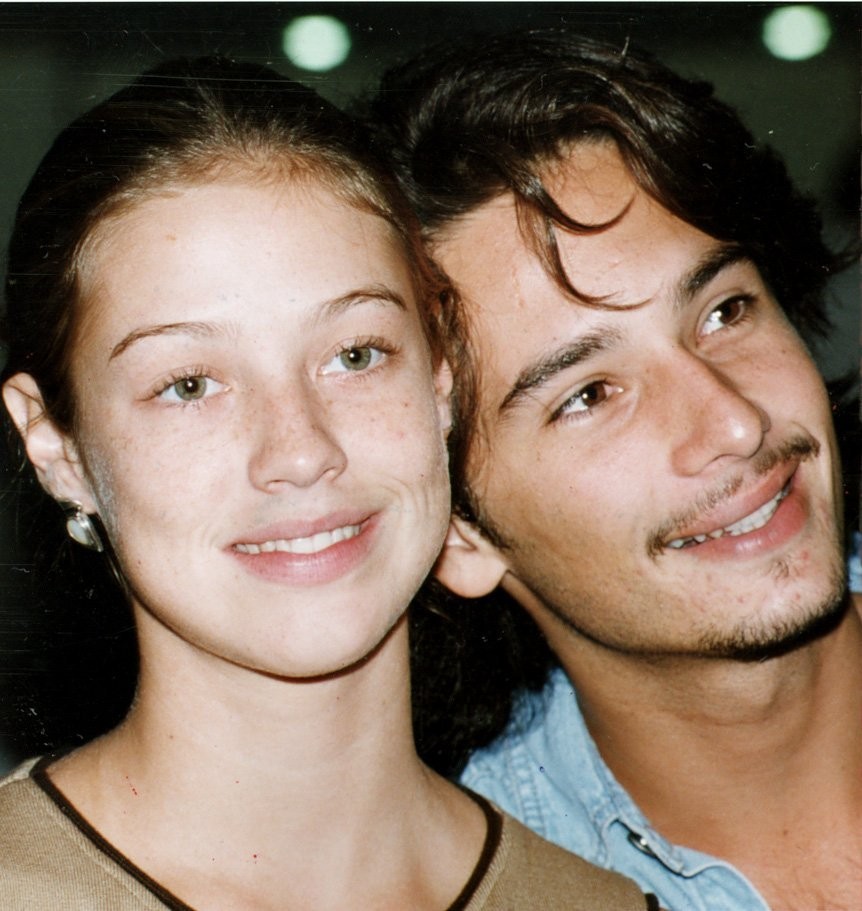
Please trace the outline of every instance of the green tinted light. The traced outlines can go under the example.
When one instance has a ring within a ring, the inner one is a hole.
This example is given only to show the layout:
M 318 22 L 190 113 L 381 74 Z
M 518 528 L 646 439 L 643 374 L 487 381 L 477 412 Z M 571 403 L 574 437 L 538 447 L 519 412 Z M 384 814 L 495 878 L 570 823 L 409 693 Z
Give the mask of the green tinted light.
M 324 72 L 332 69 L 342 63 L 347 57 L 351 48 L 350 34 L 346 25 L 334 17 L 322 15 L 296 17 L 284 30 L 282 45 L 285 56 L 295 65 L 309 71 Z
M 831 37 L 831 28 L 829 20 L 825 13 L 814 5 L 791 5 L 776 9 L 766 18 L 763 28 L 763 42 L 773 55 L 781 59 L 793 61 L 805 60 L 815 56 L 825 49 Z

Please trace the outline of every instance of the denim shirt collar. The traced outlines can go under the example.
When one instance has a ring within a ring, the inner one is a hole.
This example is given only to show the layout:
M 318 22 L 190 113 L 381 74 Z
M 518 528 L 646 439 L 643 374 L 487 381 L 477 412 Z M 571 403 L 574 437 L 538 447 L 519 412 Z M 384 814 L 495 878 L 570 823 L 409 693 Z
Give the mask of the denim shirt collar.
M 543 743 L 549 757 L 559 758 L 552 766 L 559 788 L 563 793 L 581 795 L 587 810 L 606 847 L 610 844 L 610 830 L 619 824 L 627 830 L 627 840 L 640 852 L 655 859 L 677 876 L 691 877 L 716 864 L 724 866 L 724 862 L 695 850 L 674 845 L 655 830 L 628 793 L 620 784 L 602 758 L 584 720 L 574 688 L 563 670 L 558 668 L 552 672 L 542 694 L 525 693 L 515 710 L 513 725 L 523 729 L 524 724 L 529 727 L 531 736 L 541 735 L 536 726 L 541 725 L 551 735 Z M 537 697 L 545 704 L 538 712 L 535 701 Z M 549 724 L 548 713 L 556 716 Z

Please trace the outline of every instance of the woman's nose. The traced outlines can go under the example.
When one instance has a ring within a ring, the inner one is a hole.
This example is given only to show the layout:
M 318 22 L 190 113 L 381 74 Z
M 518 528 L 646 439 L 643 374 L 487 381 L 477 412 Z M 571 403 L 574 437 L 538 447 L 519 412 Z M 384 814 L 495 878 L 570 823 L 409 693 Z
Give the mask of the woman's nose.
M 259 489 L 269 491 L 288 485 L 299 487 L 309 487 L 327 475 L 335 477 L 343 471 L 347 463 L 346 455 L 338 440 L 325 405 L 314 392 L 303 391 L 272 400 L 256 415 L 254 428 L 251 432 L 255 443 L 249 462 L 249 474 L 252 484 Z

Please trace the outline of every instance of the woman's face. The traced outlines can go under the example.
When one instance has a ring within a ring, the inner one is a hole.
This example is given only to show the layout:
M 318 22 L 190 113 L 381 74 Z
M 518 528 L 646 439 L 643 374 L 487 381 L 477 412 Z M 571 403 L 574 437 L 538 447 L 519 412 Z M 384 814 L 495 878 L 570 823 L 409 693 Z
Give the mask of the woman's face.
M 135 609 L 177 641 L 233 663 L 284 676 L 313 676 L 342 669 L 367 656 L 396 623 L 438 553 L 448 522 L 448 483 L 444 437 L 448 419 L 448 372 L 433 373 L 407 266 L 391 228 L 381 218 L 349 208 L 319 183 L 258 183 L 235 181 L 192 186 L 139 204 L 101 227 L 83 270 L 85 311 L 71 369 L 80 422 L 76 441 L 92 499 L 107 528 L 130 588 Z

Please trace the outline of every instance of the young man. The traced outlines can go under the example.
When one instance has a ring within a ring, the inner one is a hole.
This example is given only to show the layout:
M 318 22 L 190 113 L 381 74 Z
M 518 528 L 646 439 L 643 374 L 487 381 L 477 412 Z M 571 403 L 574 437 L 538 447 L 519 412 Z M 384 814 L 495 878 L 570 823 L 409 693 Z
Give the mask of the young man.
M 823 325 L 820 293 L 839 263 L 822 245 L 818 218 L 789 184 L 784 168 L 703 85 L 682 80 L 644 57 L 556 32 L 500 37 L 415 61 L 385 78 L 375 111 L 403 185 L 424 222 L 432 253 L 461 296 L 450 319 L 460 421 L 454 443 L 455 516 L 437 576 L 452 591 L 469 599 L 494 593 L 482 639 L 500 664 L 465 667 L 458 694 L 474 701 L 457 739 L 470 747 L 489 739 L 515 706 L 507 731 L 470 759 L 461 777 L 552 840 L 635 878 L 672 910 L 862 909 L 862 623 L 845 586 L 839 461 L 825 388 L 798 333 Z M 536 623 L 559 661 L 541 691 L 513 693 L 519 681 L 543 680 L 554 659 L 514 621 L 506 599 L 514 599 Z M 487 679 L 499 669 L 504 679 L 491 695 Z

